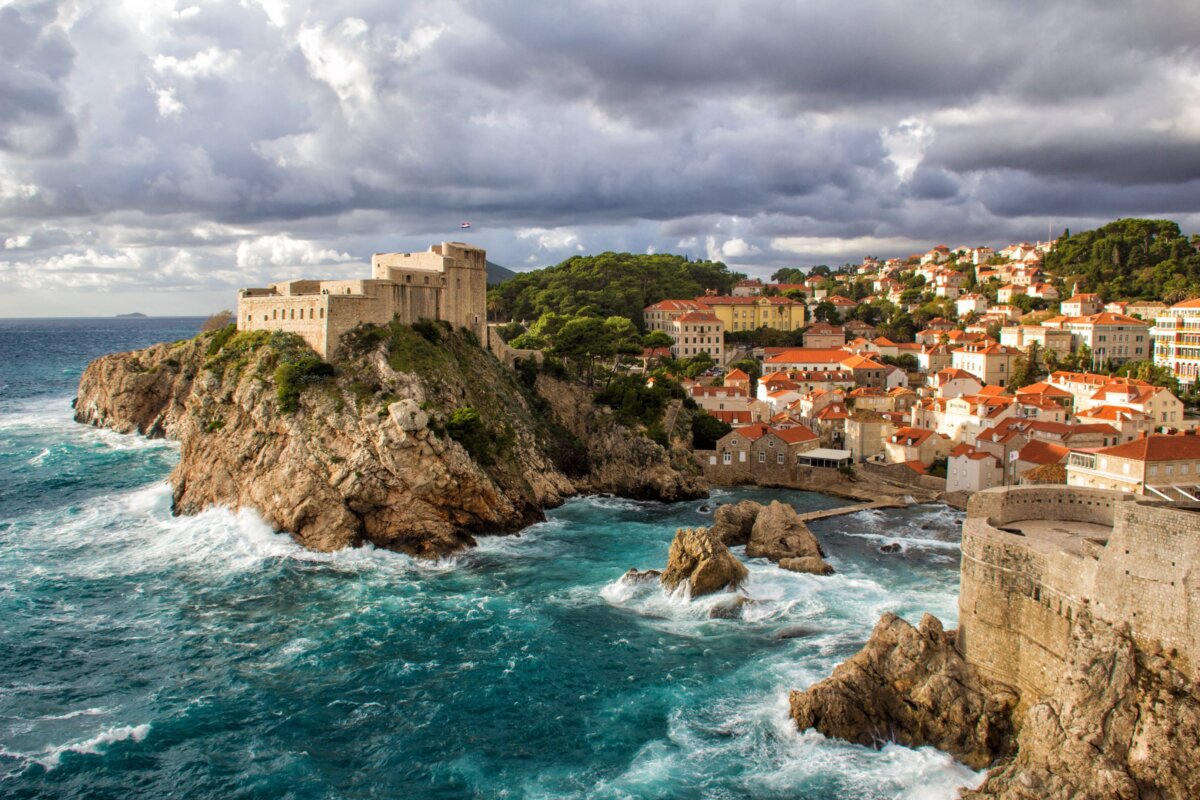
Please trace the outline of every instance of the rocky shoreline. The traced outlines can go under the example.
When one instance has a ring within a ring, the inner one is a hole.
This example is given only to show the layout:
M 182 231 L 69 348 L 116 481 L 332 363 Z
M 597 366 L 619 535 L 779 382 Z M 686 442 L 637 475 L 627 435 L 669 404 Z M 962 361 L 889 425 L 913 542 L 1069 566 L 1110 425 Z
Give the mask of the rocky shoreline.
M 980 800 L 1130 800 L 1200 798 L 1200 767 L 1194 756 L 1200 744 L 1200 688 L 1160 653 L 1139 646 L 1125 629 L 1082 616 L 1072 640 L 1066 668 L 1047 695 L 1031 699 L 1024 714 L 1018 690 L 983 677 L 954 649 L 954 632 L 943 632 L 940 622 L 927 614 L 917 629 L 889 613 L 881 619 L 863 650 L 836 668 L 831 677 L 789 696 L 791 715 L 798 727 L 874 747 L 892 740 L 910 746 L 933 745 L 976 769 L 991 769 L 983 785 L 960 796 Z
M 75 404 L 75 420 L 124 432 L 180 440 L 182 459 L 171 475 L 174 513 L 194 514 L 212 505 L 255 508 L 270 524 L 313 550 L 330 551 L 367 543 L 420 556 L 437 557 L 472 546 L 476 534 L 513 532 L 544 518 L 543 510 L 579 493 L 604 493 L 633 498 L 670 501 L 707 497 L 707 487 L 678 441 L 669 449 L 615 422 L 608 409 L 594 405 L 586 389 L 541 374 L 527 385 L 465 334 L 431 324 L 420 331 L 396 324 L 366 332 L 335 366 L 324 365 L 287 334 L 211 332 L 189 340 L 98 358 L 82 374 Z

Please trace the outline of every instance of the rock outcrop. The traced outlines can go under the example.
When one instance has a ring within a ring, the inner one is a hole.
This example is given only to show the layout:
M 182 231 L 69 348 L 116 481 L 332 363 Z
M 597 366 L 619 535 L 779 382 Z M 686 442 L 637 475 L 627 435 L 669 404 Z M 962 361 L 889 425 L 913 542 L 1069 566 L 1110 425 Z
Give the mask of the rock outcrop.
M 698 597 L 727 589 L 736 589 L 748 578 L 748 570 L 708 528 L 679 528 L 669 550 L 668 563 L 660 578 L 663 585 L 671 592 L 684 583 L 688 586 L 691 598 Z
M 1162 653 L 1143 651 L 1125 631 L 1094 620 L 1082 615 L 1070 645 L 1067 670 L 1053 692 L 1030 707 L 1019 728 L 1016 759 L 993 770 L 979 789 L 964 794 L 964 798 L 1007 800 L 1143 800 L 1150 797 L 1177 800 L 1200 797 L 1200 692 Z
M 774 500 L 767 506 L 746 499 L 735 504 L 720 505 L 714 514 L 713 534 L 727 546 L 745 545 L 747 557 L 764 557 L 776 562 L 782 569 L 824 575 L 833 573 L 833 569 L 824 559 L 825 554 L 818 541 L 791 506 Z
M 746 549 L 747 557 L 765 557 L 778 563 L 780 567 L 794 571 L 818 574 L 832 574 L 833 568 L 824 561 L 825 554 L 818 541 L 791 506 L 777 501 L 773 501 L 760 511 L 755 520 Z
M 980 788 L 961 794 L 972 800 L 1186 800 L 1200 795 L 1200 689 L 1166 655 L 1138 644 L 1123 630 L 1081 614 L 1073 633 L 1064 671 L 1046 696 L 1036 699 L 1018 719 L 1019 698 L 1015 690 L 982 677 L 953 647 L 953 634 L 943 632 L 939 621 L 926 614 L 918 630 L 891 614 L 885 614 L 861 652 L 837 667 L 831 677 L 790 696 L 791 714 L 799 727 L 874 747 L 891 740 L 912 746 L 931 745 L 950 753 L 975 769 L 993 768 Z
M 722 504 L 716 509 L 711 530 L 726 546 L 748 545 L 756 518 L 764 507 L 761 503 L 749 500 L 744 500 L 734 504 Z
M 926 614 L 918 629 L 891 613 L 883 615 L 862 651 L 837 667 L 830 678 L 790 695 L 791 715 L 801 729 L 814 728 L 825 735 L 875 747 L 892 740 L 910 746 L 933 745 L 979 770 L 1008 753 L 1012 743 L 1010 714 L 1018 699 L 1014 691 L 985 680 L 954 650 L 952 634 L 945 633 L 938 619 Z
M 181 441 L 181 460 L 172 475 L 175 513 L 192 514 L 212 505 L 255 508 L 269 523 L 311 549 L 330 551 L 367 542 L 420 556 L 439 556 L 473 545 L 475 534 L 512 532 L 544 517 L 541 511 L 578 492 L 605 490 L 631 497 L 671 500 L 704 495 L 704 486 L 694 473 L 677 472 L 666 449 L 612 422 L 611 413 L 582 396 L 568 416 L 580 433 L 602 432 L 604 438 L 572 434 L 549 403 L 464 334 L 429 325 L 420 330 L 395 324 L 362 334 L 333 368 L 321 364 L 297 338 L 282 334 L 217 332 L 132 353 L 108 355 L 91 363 L 82 377 L 76 402 L 77 421 Z M 611 463 L 631 453 L 637 464 L 622 475 Z

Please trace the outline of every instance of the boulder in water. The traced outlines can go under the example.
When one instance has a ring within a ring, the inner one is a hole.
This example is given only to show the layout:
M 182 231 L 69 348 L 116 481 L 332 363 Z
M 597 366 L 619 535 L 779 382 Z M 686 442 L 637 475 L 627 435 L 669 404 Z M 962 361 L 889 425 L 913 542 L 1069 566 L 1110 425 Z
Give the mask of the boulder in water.
M 673 590 L 683 583 L 687 584 L 693 598 L 727 589 L 738 589 L 748 576 L 748 570 L 738 559 L 731 554 L 726 546 L 706 528 L 679 528 L 669 550 L 667 567 L 660 577 L 662 584 L 669 590 Z
M 738 594 L 729 601 L 724 601 L 713 606 L 709 610 L 707 615 L 709 619 L 739 619 L 743 617 L 746 607 L 754 604 L 754 600 Z
M 818 556 L 807 556 L 795 558 L 781 558 L 778 563 L 779 567 L 789 571 L 819 575 L 829 575 L 834 573 L 834 568 Z
M 783 559 L 797 559 L 814 558 L 820 561 L 825 554 L 818 541 L 791 506 L 777 501 L 773 502 L 758 513 L 752 528 L 746 551 L 749 557 L 765 557 L 777 562 Z
M 901 552 L 902 548 L 899 543 L 892 542 L 890 543 L 885 543 L 879 547 L 879 551 L 883 553 L 890 554 Z
M 642 583 L 659 579 L 662 574 L 660 570 L 639 570 L 635 568 L 631 568 L 622 576 L 622 580 L 628 583 Z
M 747 499 L 734 504 L 726 504 L 719 506 L 716 510 L 711 530 L 718 539 L 727 546 L 745 545 L 749 542 L 752 529 L 758 515 L 765 506 L 761 504 Z
M 838 666 L 830 678 L 790 695 L 791 715 L 800 729 L 814 728 L 826 735 L 877 748 L 889 740 L 910 746 L 933 745 L 978 770 L 1011 753 L 1013 738 L 1012 713 L 1018 699 L 1016 693 L 984 678 L 955 650 L 953 633 L 945 633 L 938 619 L 926 614 L 917 629 L 890 612 L 882 617 L 862 651 Z

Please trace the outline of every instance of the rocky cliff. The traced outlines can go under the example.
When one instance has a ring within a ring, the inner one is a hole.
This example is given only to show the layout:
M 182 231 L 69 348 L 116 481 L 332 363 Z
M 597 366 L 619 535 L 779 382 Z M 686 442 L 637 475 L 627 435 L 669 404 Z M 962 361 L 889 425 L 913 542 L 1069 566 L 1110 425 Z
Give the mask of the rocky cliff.
M 933 745 L 977 768 L 994 767 L 981 787 L 962 795 L 973 800 L 1183 800 L 1200 796 L 1200 689 L 1161 653 L 1142 649 L 1125 630 L 1081 615 L 1073 634 L 1065 668 L 1047 695 L 1035 699 L 1018 718 L 1014 711 L 1021 706 L 1016 690 L 985 679 L 953 649 L 953 633 L 944 633 L 936 619 L 926 616 L 919 630 L 890 614 L 881 619 L 866 646 L 825 680 L 790 697 L 792 715 L 801 729 L 814 728 L 828 735 L 876 746 L 892 739 L 912 746 Z
M 231 327 L 190 340 L 96 359 L 84 372 L 76 401 L 77 421 L 181 441 L 181 461 L 171 476 L 176 513 L 191 514 L 213 504 L 252 508 L 308 548 L 328 551 L 366 542 L 418 555 L 437 556 L 472 545 L 474 534 L 513 531 L 541 518 L 543 510 L 576 493 L 605 491 L 639 498 L 673 500 L 705 495 L 696 470 L 686 471 L 675 454 L 614 422 L 608 410 L 595 406 L 583 388 L 548 379 L 522 381 L 464 334 L 430 322 L 355 330 L 336 365 L 324 364 L 293 335 L 259 332 L 234 334 Z

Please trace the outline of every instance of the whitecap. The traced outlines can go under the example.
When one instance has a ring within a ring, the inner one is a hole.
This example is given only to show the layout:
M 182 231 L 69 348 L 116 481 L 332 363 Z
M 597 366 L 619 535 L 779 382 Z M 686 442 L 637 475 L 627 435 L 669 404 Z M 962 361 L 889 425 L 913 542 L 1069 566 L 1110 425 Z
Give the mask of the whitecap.
M 49 771 L 59 766 L 62 757 L 69 752 L 84 754 L 102 754 L 108 746 L 114 743 L 124 741 L 140 742 L 145 739 L 151 728 L 151 724 L 145 723 L 140 725 L 111 727 L 90 738 L 46 749 L 38 756 L 31 758 Z

